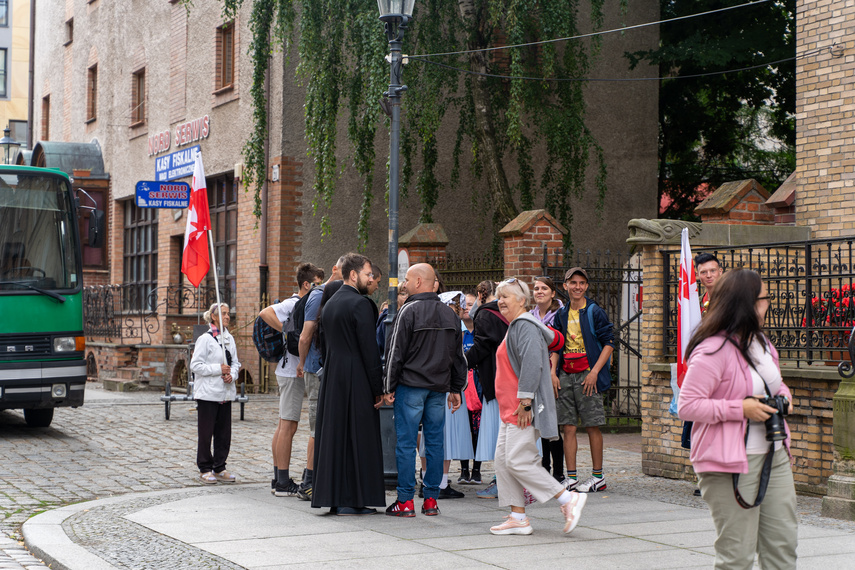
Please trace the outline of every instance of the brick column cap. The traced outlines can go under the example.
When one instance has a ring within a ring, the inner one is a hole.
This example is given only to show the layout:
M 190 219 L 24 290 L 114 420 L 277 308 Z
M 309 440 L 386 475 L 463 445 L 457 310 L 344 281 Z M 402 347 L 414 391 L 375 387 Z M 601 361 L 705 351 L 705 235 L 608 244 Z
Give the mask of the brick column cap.
M 764 200 L 768 199 L 770 195 L 768 191 L 754 179 L 746 179 L 737 181 L 724 183 L 695 208 L 694 213 L 699 216 L 703 216 L 727 214 L 752 190 L 756 190 Z
M 441 224 L 435 223 L 421 223 L 400 237 L 398 241 L 399 245 L 404 247 L 423 246 L 430 246 L 443 247 L 448 245 L 449 240 L 445 231 Z
M 499 235 L 505 238 L 521 235 L 528 231 L 534 225 L 541 220 L 545 220 L 563 235 L 567 233 L 566 228 L 544 209 L 532 210 L 522 212 L 499 231 Z
M 797 186 L 797 176 L 796 172 L 793 172 L 772 195 L 765 203 L 767 207 L 778 208 L 788 207 L 792 205 L 795 199 L 795 195 Z

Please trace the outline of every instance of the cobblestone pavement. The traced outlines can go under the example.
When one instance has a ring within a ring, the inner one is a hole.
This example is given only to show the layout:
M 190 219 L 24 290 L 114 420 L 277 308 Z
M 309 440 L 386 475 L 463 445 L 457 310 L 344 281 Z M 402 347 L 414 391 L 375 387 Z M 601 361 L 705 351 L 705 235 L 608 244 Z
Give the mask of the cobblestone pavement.
M 188 497 L 211 489 L 199 483 L 195 460 L 196 420 L 192 402 L 173 402 L 171 419 L 166 422 L 159 392 L 120 394 L 102 391 L 100 385 L 89 384 L 86 404 L 78 409 L 57 409 L 51 428 L 36 430 L 27 428 L 19 411 L 0 411 L 0 569 L 42 569 L 46 567 L 24 550 L 20 532 L 20 525 L 34 514 L 64 505 L 129 493 L 187 489 Z M 163 568 L 162 560 L 184 560 L 187 568 L 232 568 L 231 563 L 145 529 L 123 516 L 175 498 L 172 493 L 150 495 L 88 509 L 68 519 L 63 525 L 69 537 L 120 568 Z M 693 483 L 645 476 L 641 472 L 640 437 L 636 434 L 606 434 L 605 468 L 609 492 L 704 509 L 703 500 L 692 495 Z M 228 469 L 237 475 L 239 483 L 269 483 L 271 475 L 270 441 L 277 421 L 278 397 L 251 394 L 243 422 L 239 420 L 239 406 L 233 406 L 233 437 Z M 855 523 L 820 517 L 821 498 L 799 497 L 800 523 L 855 533 Z M 305 414 L 295 438 L 291 473 L 298 479 L 304 466 L 307 435 Z M 590 468 L 590 457 L 585 436 L 579 440 L 579 472 L 584 478 Z M 485 485 L 491 480 L 491 466 L 488 462 L 483 469 Z M 133 552 L 146 552 L 146 559 L 133 559 Z M 475 487 L 458 487 L 469 494 Z M 455 463 L 452 480 L 457 479 Z M 136 541 L 131 549 L 128 540 Z
M 43 564 L 26 554 L 19 528 L 29 517 L 49 509 L 73 503 L 135 492 L 201 487 L 195 462 L 196 420 L 193 402 L 174 402 L 169 422 L 164 419 L 164 406 L 156 392 L 121 394 L 102 391 L 100 384 L 88 384 L 85 405 L 77 409 L 57 408 L 51 428 L 33 429 L 26 427 L 21 411 L 0 411 L 0 568 L 44 568 Z M 277 422 L 278 396 L 251 395 L 245 409 L 245 421 L 239 421 L 239 405 L 233 404 L 233 435 L 228 469 L 237 475 L 239 482 L 260 483 L 272 479 L 271 438 Z M 300 429 L 295 437 L 292 471 L 299 476 L 305 464 L 307 431 Z

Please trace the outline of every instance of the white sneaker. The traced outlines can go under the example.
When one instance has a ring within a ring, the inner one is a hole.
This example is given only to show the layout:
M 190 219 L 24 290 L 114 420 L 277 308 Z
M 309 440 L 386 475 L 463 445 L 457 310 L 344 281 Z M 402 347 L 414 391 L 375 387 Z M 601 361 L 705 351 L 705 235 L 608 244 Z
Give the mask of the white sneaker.
M 508 515 L 504 523 L 490 528 L 490 532 L 495 535 L 530 535 L 533 531 L 528 519 L 527 518 L 521 521 L 517 520 L 512 516 Z
M 580 519 L 582 511 L 587 500 L 587 496 L 577 492 L 572 492 L 573 500 L 564 505 L 560 505 L 560 508 L 565 520 L 563 531 L 565 534 L 569 534 L 577 525 Z
M 571 491 L 575 491 L 578 484 L 578 479 L 573 479 L 569 477 L 566 477 L 560 482 L 562 486 L 564 486 L 566 490 Z
M 606 490 L 606 483 L 603 477 L 597 477 L 591 476 L 583 482 L 578 484 L 575 489 L 577 491 L 581 493 L 597 492 Z

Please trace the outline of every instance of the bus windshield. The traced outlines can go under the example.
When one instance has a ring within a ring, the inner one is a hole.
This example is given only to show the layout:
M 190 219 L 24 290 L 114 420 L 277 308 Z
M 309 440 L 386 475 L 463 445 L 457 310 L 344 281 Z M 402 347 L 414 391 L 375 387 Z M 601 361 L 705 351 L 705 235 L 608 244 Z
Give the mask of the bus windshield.
M 36 288 L 44 290 L 59 290 L 76 289 L 80 284 L 80 274 L 75 253 L 72 219 L 73 210 L 67 184 L 63 179 L 57 176 L 25 173 L 16 174 L 2 173 L 0 177 L 0 293 L 29 290 Z

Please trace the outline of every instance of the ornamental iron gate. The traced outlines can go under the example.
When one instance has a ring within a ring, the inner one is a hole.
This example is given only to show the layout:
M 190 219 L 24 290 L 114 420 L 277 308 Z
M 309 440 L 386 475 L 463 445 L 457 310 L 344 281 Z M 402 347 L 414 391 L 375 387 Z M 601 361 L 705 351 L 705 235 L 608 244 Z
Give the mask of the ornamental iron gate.
M 642 293 L 643 289 L 641 253 L 613 254 L 609 251 L 602 253 L 562 250 L 549 251 L 543 247 L 542 273 L 554 280 L 564 303 L 569 300 L 563 288 L 564 272 L 573 267 L 582 267 L 588 273 L 589 285 L 587 296 L 597 302 L 606 312 L 614 327 L 615 350 L 611 362 L 612 385 L 605 397 L 605 412 L 610 425 L 639 425 L 641 418 L 641 355 Z

